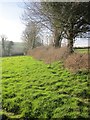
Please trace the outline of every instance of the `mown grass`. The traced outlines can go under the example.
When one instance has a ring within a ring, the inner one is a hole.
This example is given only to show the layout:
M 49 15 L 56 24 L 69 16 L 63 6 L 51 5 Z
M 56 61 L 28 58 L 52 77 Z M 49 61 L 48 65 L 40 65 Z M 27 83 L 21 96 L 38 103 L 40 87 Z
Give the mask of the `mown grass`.
M 3 119 L 8 119 L 8 118 L 12 120 L 14 119 L 23 120 L 28 119 L 26 120 L 31 120 L 31 118 L 49 118 L 47 119 L 58 118 L 62 119 L 65 118 L 72 118 L 70 119 L 77 118 L 89 118 L 88 109 L 89 105 L 88 101 L 89 97 L 88 82 L 88 71 L 81 71 L 77 73 L 71 73 L 63 67 L 63 63 L 59 62 L 55 62 L 51 64 L 45 64 L 41 61 L 38 61 L 29 56 L 23 56 L 19 57 L 10 57 L 2 58 L 2 111 L 2 115 Z

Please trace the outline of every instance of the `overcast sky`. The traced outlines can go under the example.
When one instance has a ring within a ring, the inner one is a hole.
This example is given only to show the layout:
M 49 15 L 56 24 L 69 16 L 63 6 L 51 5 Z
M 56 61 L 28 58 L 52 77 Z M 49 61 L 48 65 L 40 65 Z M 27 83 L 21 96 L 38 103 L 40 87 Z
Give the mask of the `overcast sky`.
M 23 23 L 22 22 L 21 17 L 23 13 L 24 10 L 22 6 L 23 5 L 23 1 L 22 3 L 23 0 L 0 0 L 0 35 L 4 34 L 5 35 L 9 38 L 7 39 L 15 42 L 22 42 L 21 37 L 23 31 L 25 27 Z M 76 43 L 75 41 L 75 46 L 88 46 L 88 40 L 84 39 L 82 40 L 78 40 Z M 32 1 L 34 0 L 30 0 Z
M 25 26 L 24 25 L 22 22 L 21 17 L 23 13 L 23 8 L 21 7 L 22 3 L 23 2 L 19 3 L 21 2 L 1 2 L 0 0 L 0 35 L 4 34 L 8 37 L 8 41 L 9 40 L 20 42 L 21 40 L 22 31 L 23 31 Z

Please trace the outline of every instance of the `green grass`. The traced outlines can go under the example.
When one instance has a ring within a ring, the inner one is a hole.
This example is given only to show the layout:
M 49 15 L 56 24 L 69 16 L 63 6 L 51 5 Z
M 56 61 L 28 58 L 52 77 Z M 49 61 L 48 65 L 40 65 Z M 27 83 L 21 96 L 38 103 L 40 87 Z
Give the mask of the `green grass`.
M 82 48 L 77 48 L 76 47 L 75 52 L 84 54 L 84 53 L 88 54 L 89 53 L 89 49 L 88 48 L 84 48 L 80 49 Z
M 45 64 L 41 61 L 38 61 L 28 56 L 22 56 L 20 57 L 10 57 L 2 58 L 2 106 L 2 110 L 1 115 L 2 113 L 3 117 L 7 117 L 12 120 L 15 119 L 21 120 L 35 118 L 50 118 L 48 119 L 57 118 L 65 118 L 65 117 L 73 119 L 74 118 L 79 118 L 79 117 L 88 119 L 87 118 L 89 117 L 88 112 L 88 107 L 89 105 L 88 100 L 89 92 L 87 84 L 88 80 L 88 72 L 86 71 L 75 73 L 71 73 L 64 68 L 62 63 L 60 62 L 56 62 L 49 65 L 50 64 Z

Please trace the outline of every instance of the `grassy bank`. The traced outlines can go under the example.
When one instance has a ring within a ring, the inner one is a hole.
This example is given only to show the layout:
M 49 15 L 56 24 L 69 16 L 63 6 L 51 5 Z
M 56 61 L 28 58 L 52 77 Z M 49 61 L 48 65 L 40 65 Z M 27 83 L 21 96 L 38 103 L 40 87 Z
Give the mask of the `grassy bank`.
M 31 118 L 50 118 L 48 119 L 57 118 L 72 118 L 70 119 L 77 118 L 86 118 L 86 120 L 89 116 L 88 114 L 88 110 L 89 102 L 88 104 L 89 93 L 87 83 L 88 85 L 88 71 L 83 71 L 76 73 L 71 73 L 68 71 L 63 67 L 63 63 L 59 62 L 55 62 L 51 64 L 45 64 L 41 61 L 38 61 L 29 56 L 21 56 L 19 57 L 10 57 L 2 58 L 2 109 L 2 114 L 4 119 L 13 119 L 24 120 L 26 119 L 31 120 Z

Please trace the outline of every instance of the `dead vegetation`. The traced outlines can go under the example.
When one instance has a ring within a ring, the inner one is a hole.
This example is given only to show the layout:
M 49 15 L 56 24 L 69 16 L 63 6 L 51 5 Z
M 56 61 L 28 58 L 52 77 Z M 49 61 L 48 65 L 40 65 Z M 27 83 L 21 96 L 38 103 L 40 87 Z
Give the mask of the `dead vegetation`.
M 27 54 L 28 55 L 30 55 L 39 60 L 42 60 L 46 63 L 50 63 L 61 60 L 62 59 L 64 59 L 68 56 L 67 49 L 66 47 L 59 48 L 55 48 L 50 46 L 51 47 L 39 47 L 32 50 L 29 50 Z
M 75 72 L 82 70 L 86 70 L 90 69 L 89 61 L 89 57 L 90 55 L 88 54 L 83 54 L 75 53 L 71 55 L 67 57 L 67 58 L 64 62 L 64 66 L 70 70 L 70 71 Z
M 87 54 L 74 53 L 70 55 L 69 56 L 68 51 L 66 47 L 56 48 L 55 48 L 51 46 L 45 47 L 41 46 L 43 47 L 39 47 L 28 51 L 27 55 L 33 56 L 34 58 L 40 60 L 44 61 L 44 62 L 49 64 L 53 62 L 58 61 L 60 60 L 64 62 L 64 64 L 65 68 L 69 69 L 71 71 L 75 71 L 75 72 L 82 69 L 84 70 L 90 68 L 89 63 L 89 55 Z

